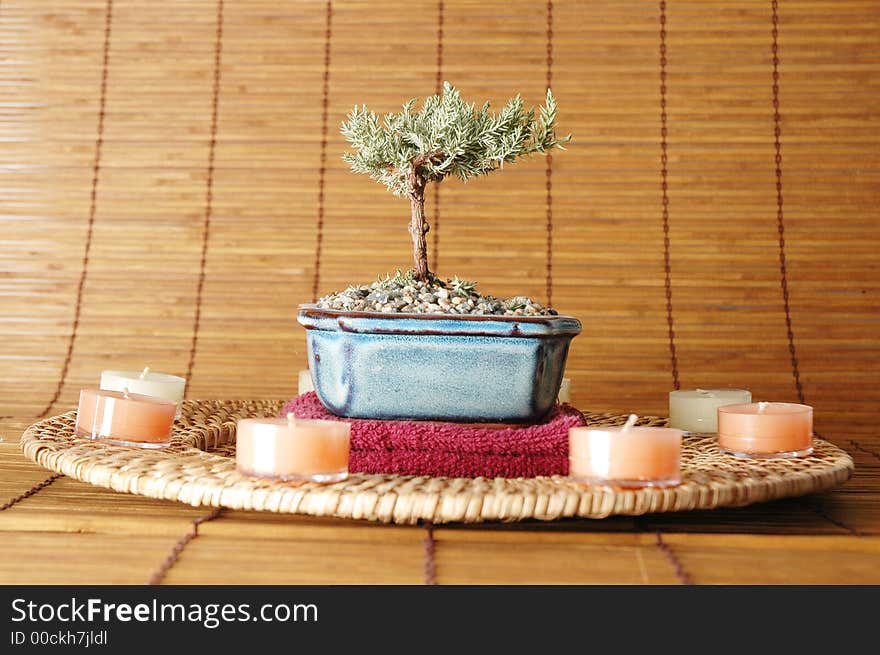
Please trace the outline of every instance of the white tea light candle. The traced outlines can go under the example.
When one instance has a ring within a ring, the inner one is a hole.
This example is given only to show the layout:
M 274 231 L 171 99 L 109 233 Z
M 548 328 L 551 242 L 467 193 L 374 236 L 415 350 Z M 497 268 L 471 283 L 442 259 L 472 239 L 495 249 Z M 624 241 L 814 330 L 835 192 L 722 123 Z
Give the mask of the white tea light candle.
M 183 399 L 186 382 L 185 378 L 166 374 L 153 372 L 148 367 L 140 371 L 108 370 L 102 371 L 100 389 L 122 392 L 126 390 L 130 393 L 158 398 L 178 403 Z
M 560 387 L 558 395 L 558 403 L 571 403 L 571 378 L 563 378 Z
M 301 395 L 305 393 L 315 391 L 310 371 L 309 369 L 299 370 L 298 389 L 298 394 Z
M 736 404 L 750 403 L 752 398 L 750 391 L 742 389 L 697 389 L 693 390 L 677 390 L 669 393 L 669 426 L 675 428 L 690 432 L 701 433 L 716 433 L 718 429 L 717 409 L 722 406 Z

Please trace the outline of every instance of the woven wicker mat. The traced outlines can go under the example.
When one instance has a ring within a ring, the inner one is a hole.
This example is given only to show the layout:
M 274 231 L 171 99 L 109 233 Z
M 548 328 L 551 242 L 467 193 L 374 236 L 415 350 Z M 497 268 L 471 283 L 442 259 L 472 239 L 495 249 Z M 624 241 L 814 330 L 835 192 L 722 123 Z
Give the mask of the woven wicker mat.
M 236 472 L 234 458 L 234 430 L 239 418 L 277 415 L 283 401 L 183 401 L 182 416 L 176 423 L 172 446 L 162 450 L 132 449 L 74 437 L 75 411 L 49 418 L 29 427 L 21 437 L 24 455 L 43 467 L 92 484 L 124 492 L 191 504 L 404 523 L 428 520 L 436 523 L 536 519 L 549 520 L 566 517 L 602 518 L 611 515 L 679 511 L 743 505 L 827 489 L 848 480 L 853 470 L 853 461 L 845 452 L 824 440 L 815 439 L 813 456 L 795 459 L 743 460 L 721 454 L 712 438 L 685 438 L 682 456 L 683 484 L 672 488 L 638 490 L 579 485 L 562 476 L 523 479 L 443 478 L 354 474 L 347 481 L 326 485 L 276 482 L 245 477 Z M 623 424 L 626 416 L 585 413 L 588 424 Z M 665 419 L 650 417 L 641 424 L 664 425 Z

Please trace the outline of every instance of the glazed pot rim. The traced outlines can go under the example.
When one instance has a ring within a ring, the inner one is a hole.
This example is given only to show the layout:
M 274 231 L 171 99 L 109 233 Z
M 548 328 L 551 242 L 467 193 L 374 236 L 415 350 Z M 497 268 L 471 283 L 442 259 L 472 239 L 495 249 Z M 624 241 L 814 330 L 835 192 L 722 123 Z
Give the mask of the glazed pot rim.
M 299 304 L 298 309 L 299 315 L 313 317 L 325 317 L 329 318 L 346 317 L 361 319 L 379 319 L 386 320 L 398 318 L 404 319 L 441 321 L 446 320 L 458 321 L 489 322 L 534 323 L 540 324 L 554 322 L 560 320 L 581 322 L 576 316 L 562 314 L 554 315 L 526 316 L 506 315 L 489 315 L 430 313 L 409 313 L 343 310 L 319 308 L 314 304 Z
M 320 309 L 313 305 L 300 305 L 297 319 L 308 331 L 313 329 L 354 334 L 391 335 L 454 336 L 514 337 L 519 338 L 571 338 L 581 333 L 582 325 L 576 317 L 555 315 L 534 317 L 480 315 L 409 314 Z

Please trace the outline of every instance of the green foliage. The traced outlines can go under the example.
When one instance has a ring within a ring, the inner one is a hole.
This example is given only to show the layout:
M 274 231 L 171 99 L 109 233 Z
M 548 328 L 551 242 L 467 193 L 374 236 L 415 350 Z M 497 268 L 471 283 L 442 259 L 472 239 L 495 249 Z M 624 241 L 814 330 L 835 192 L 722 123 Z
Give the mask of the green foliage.
M 477 285 L 476 281 L 462 280 L 455 276 L 450 282 L 454 294 L 467 298 L 474 293 Z
M 356 152 L 342 155 L 354 172 L 368 175 L 383 184 L 396 195 L 402 196 L 420 192 L 426 183 L 452 175 L 466 181 L 471 178 L 487 174 L 524 156 L 545 152 L 570 140 L 570 135 L 559 139 L 555 134 L 557 106 L 553 93 L 548 89 L 545 104 L 540 107 L 538 118 L 534 108 L 525 112 L 520 95 L 511 99 L 499 113 L 492 112 L 488 102 L 478 109 L 474 103 L 465 103 L 457 89 L 445 82 L 442 95 L 429 96 L 417 111 L 415 98 L 403 105 L 403 111 L 386 115 L 382 121 L 365 106 L 355 106 L 341 128 L 342 134 L 350 141 Z
M 521 296 L 517 296 L 508 300 L 506 304 L 507 309 L 514 311 L 525 308 L 530 302 L 529 298 Z
M 384 277 L 380 274 L 377 277 L 376 283 L 377 287 L 383 289 L 398 288 L 415 284 L 416 280 L 414 271 L 410 270 L 403 272 L 398 268 L 393 277 L 387 272 Z

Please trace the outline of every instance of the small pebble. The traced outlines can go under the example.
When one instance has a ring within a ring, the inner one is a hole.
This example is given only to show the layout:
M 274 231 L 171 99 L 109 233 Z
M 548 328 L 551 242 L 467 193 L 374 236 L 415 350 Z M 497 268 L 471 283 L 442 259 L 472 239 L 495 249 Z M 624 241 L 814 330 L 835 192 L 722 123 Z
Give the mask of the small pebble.
M 386 276 L 371 284 L 353 285 L 343 291 L 322 297 L 317 302 L 318 308 L 351 311 L 374 311 L 384 313 L 450 314 L 457 315 L 551 316 L 559 315 L 557 311 L 521 295 L 508 299 L 479 295 L 475 283 L 457 278 L 445 280 L 433 278 L 428 282 L 416 281 L 411 275 L 399 273 L 394 276 Z

